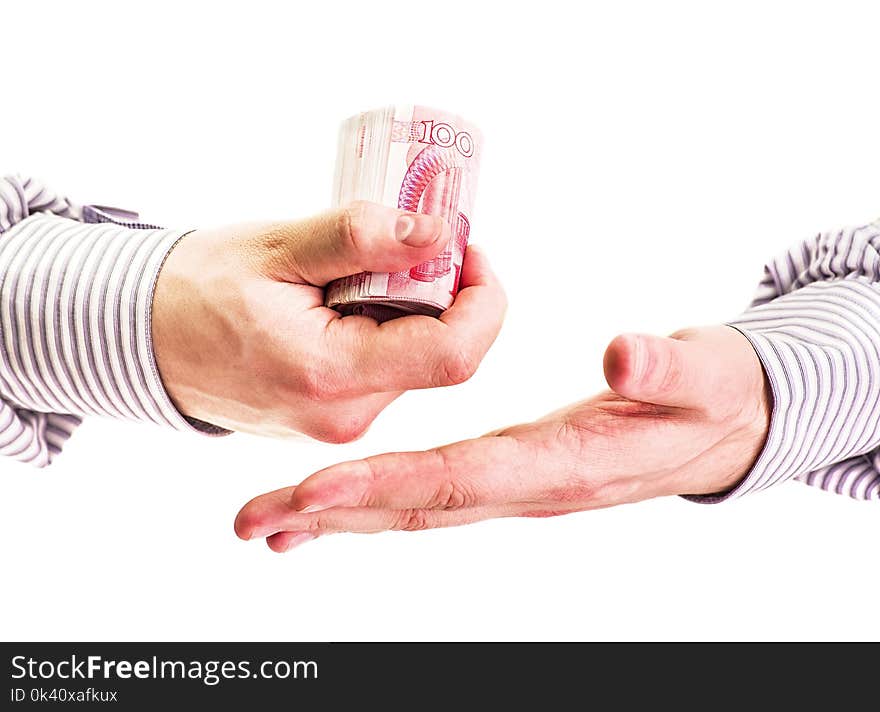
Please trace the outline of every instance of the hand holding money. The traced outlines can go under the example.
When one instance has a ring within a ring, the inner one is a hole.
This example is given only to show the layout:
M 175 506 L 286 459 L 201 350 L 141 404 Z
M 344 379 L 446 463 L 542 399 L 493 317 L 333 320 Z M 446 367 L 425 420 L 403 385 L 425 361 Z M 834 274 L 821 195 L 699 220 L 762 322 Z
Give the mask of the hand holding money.
M 196 231 L 185 236 L 169 254 L 158 279 L 153 304 L 153 343 L 160 375 L 177 408 L 187 416 L 230 429 L 273 435 L 300 433 L 328 442 L 345 442 L 360 436 L 378 414 L 404 390 L 449 385 L 470 378 L 498 333 L 506 306 L 503 292 L 482 254 L 470 250 L 462 265 L 459 299 L 439 317 L 410 316 L 381 324 L 366 316 L 346 316 L 324 306 L 324 287 L 333 279 L 367 270 L 401 272 L 436 258 L 451 240 L 450 227 L 442 218 L 361 202 L 309 219 L 291 222 L 252 224 Z

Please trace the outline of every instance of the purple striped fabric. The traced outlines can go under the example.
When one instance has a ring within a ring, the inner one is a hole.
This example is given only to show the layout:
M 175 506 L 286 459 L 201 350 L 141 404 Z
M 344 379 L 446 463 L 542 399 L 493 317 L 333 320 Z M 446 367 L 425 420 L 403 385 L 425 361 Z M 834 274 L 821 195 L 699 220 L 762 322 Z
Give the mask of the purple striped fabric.
M 221 431 L 208 425 L 188 421 L 175 409 L 161 382 L 152 350 L 150 314 L 154 284 L 166 255 L 185 232 L 161 229 L 140 223 L 136 214 L 98 206 L 78 207 L 31 178 L 7 177 L 0 180 L 0 420 L 0 454 L 39 466 L 48 465 L 85 415 L 102 415 L 155 423 L 183 430 Z
M 774 403 L 768 440 L 750 473 L 734 490 L 719 496 L 692 497 L 695 501 L 716 502 L 764 489 L 793 478 L 826 490 L 862 500 L 880 500 L 880 224 L 875 224 L 823 233 L 798 245 L 768 264 L 751 308 L 729 324 L 741 331 L 754 347 L 764 367 L 772 392 Z

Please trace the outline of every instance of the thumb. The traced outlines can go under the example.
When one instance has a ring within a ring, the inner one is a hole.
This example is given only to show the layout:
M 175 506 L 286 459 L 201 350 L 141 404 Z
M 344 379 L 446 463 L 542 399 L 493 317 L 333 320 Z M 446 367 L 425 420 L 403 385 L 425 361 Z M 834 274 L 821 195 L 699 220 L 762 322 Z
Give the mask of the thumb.
M 726 388 L 720 364 L 723 355 L 699 339 L 687 340 L 639 334 L 623 334 L 615 338 L 609 345 L 605 353 L 604 362 L 605 377 L 612 390 L 629 399 L 661 405 L 689 408 L 701 408 Z
M 282 278 L 302 280 L 317 286 L 323 286 L 334 279 L 365 271 L 387 272 L 402 271 L 434 258 L 449 242 L 452 233 L 445 221 L 439 216 L 407 212 L 368 202 L 357 202 L 345 208 L 329 212 L 310 219 L 286 225 L 273 235 L 281 240 L 273 240 L 271 264 L 282 266 L 281 273 Z

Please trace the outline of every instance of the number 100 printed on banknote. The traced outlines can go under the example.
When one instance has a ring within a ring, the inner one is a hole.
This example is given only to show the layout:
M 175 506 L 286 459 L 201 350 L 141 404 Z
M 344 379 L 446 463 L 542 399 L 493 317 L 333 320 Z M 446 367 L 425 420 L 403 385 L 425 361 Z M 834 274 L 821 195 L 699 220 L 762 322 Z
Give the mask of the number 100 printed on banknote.
M 333 199 L 334 207 L 344 206 L 356 200 L 367 200 L 409 211 L 438 215 L 444 218 L 451 228 L 452 240 L 436 258 L 405 271 L 392 273 L 363 273 L 336 280 L 326 287 L 326 304 L 344 315 L 361 314 L 383 321 L 408 314 L 438 316 L 451 305 L 457 291 L 463 258 L 470 232 L 471 218 L 479 168 L 482 139 L 475 127 L 453 114 L 421 106 L 399 105 L 363 113 L 345 121 L 340 130 Z

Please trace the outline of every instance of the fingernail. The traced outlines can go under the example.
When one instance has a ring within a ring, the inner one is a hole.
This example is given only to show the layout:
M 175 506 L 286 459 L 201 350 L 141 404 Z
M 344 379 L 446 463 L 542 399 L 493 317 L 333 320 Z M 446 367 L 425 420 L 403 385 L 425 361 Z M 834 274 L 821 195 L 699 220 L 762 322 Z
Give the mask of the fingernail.
M 297 510 L 302 513 L 310 513 L 319 512 L 330 508 L 333 505 L 311 504 Z
M 436 241 L 442 231 L 438 221 L 434 216 L 421 214 L 399 216 L 396 223 L 395 236 L 398 241 L 413 247 L 424 247 Z
M 631 379 L 634 384 L 640 383 L 644 374 L 645 366 L 645 345 L 641 337 L 635 333 L 628 336 L 630 342 L 631 352 Z
M 316 537 L 312 534 L 303 532 L 292 537 L 285 551 L 289 551 L 305 543 L 314 539 Z

